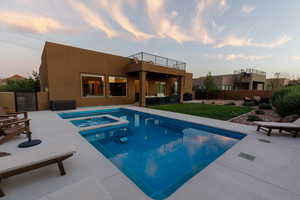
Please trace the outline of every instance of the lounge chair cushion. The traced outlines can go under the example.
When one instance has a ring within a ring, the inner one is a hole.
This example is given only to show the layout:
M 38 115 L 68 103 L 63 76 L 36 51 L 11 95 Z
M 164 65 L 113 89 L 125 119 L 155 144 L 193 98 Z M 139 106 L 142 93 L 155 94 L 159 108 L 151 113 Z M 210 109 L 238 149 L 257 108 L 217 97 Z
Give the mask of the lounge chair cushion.
M 25 167 L 40 163 L 44 161 L 50 160 L 53 159 L 67 155 L 73 154 L 75 153 L 75 149 L 74 147 L 64 146 L 53 145 L 45 146 L 40 145 L 40 146 L 31 149 L 27 149 L 23 151 L 9 156 L 3 157 L 0 158 L 0 174 L 3 173 L 18 169 L 22 167 Z
M 266 127 L 275 128 L 299 128 L 300 130 L 300 125 L 298 125 L 294 123 L 287 123 L 271 122 L 255 122 L 255 124 Z
M 93 177 L 89 177 L 70 185 L 66 186 L 59 190 L 54 192 L 47 195 L 41 199 L 40 200 L 71 200 L 112 200 L 112 198 L 108 191 L 105 188 L 97 178 Z

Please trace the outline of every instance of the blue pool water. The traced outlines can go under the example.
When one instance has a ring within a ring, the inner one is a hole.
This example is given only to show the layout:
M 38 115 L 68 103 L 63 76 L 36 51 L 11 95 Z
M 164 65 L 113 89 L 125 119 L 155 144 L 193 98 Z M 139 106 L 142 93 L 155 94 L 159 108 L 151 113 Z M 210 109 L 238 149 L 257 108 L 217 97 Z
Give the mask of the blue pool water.
M 114 122 L 116 122 L 118 121 L 107 117 L 91 117 L 93 118 L 83 119 L 75 120 L 71 120 L 71 124 L 72 122 L 75 126 L 80 127 L 85 127 L 99 125 L 106 124 Z
M 109 127 L 79 132 L 83 137 L 133 181 L 143 192 L 153 199 L 157 200 L 161 200 L 166 198 L 192 177 L 210 164 L 245 136 L 244 134 L 227 131 L 187 122 L 134 111 L 126 109 L 118 109 L 116 110 L 108 110 L 109 114 L 114 116 L 123 118 L 128 120 L 129 124 L 113 127 Z M 119 142 L 121 137 L 125 137 L 129 140 L 125 143 Z M 102 114 L 107 111 L 102 111 Z

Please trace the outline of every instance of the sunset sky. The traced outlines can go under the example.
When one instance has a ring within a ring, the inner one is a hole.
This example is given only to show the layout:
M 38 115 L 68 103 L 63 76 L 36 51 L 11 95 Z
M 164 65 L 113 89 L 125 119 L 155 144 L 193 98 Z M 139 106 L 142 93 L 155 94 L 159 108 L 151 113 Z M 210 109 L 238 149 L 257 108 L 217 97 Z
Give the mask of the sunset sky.
M 249 68 L 256 68 L 267 72 L 269 77 L 276 72 L 288 73 L 294 76 L 300 76 L 300 0 L 195 0 L 66 0 L 0 0 L 0 77 L 16 74 L 27 75 L 33 70 L 38 70 L 42 50 L 45 40 L 103 52 L 126 56 L 143 51 L 188 62 L 188 71 L 194 73 L 194 77 L 205 75 L 210 71 L 214 74 L 232 73 L 234 69 Z

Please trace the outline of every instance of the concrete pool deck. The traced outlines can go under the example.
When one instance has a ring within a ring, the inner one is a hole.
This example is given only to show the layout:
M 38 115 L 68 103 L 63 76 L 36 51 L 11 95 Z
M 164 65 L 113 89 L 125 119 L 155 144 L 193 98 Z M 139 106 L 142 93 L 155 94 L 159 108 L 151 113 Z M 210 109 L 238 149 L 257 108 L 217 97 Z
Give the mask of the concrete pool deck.
M 177 113 L 130 106 L 105 106 L 99 107 L 80 108 L 76 110 L 107 109 L 111 108 L 124 107 L 135 110 L 188 121 L 244 133 L 248 135 L 215 161 L 187 182 L 168 198 L 168 200 L 216 200 L 220 199 L 225 200 L 293 200 L 300 199 L 300 137 L 296 138 L 289 136 L 276 136 L 268 137 L 263 133 L 255 132 L 255 127 L 238 124 Z M 6 195 L 3 199 L 8 200 L 37 200 L 68 185 L 78 182 L 87 177 L 96 177 L 101 183 L 114 200 L 143 200 L 150 199 L 132 182 L 107 159 L 79 135 L 77 127 L 70 123 L 68 119 L 62 119 L 55 112 L 49 111 L 30 112 L 31 126 L 34 138 L 39 138 L 44 142 L 40 145 L 32 148 L 38 150 L 43 145 L 53 145 L 53 149 L 57 145 L 71 145 L 76 147 L 77 153 L 65 162 L 66 175 L 61 177 L 56 165 L 47 167 L 10 178 L 0 183 Z M 16 153 L 27 149 L 18 149 L 17 145 L 27 139 L 20 137 L 0 146 L 0 152 Z M 253 161 L 239 157 L 240 152 L 256 156 Z M 257 139 L 267 140 L 271 143 L 262 142 Z

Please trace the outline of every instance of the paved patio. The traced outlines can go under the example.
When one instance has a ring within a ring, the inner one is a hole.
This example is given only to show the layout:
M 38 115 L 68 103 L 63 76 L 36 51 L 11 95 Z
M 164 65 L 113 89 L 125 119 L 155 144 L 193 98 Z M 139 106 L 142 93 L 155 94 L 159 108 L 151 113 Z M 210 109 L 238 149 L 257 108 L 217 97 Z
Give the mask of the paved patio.
M 300 138 L 293 138 L 289 136 L 276 136 L 268 137 L 261 133 L 257 133 L 254 127 L 182 114 L 131 106 L 123 106 L 131 109 L 189 121 L 244 133 L 249 135 L 191 179 L 170 196 L 167 200 L 220 200 L 293 200 L 300 199 Z M 100 180 L 105 188 L 114 200 L 141 200 L 150 199 L 109 161 L 78 134 L 78 129 L 66 120 L 61 119 L 55 112 L 48 111 L 30 112 L 32 133 L 34 137 L 44 140 L 41 145 L 34 147 L 37 151 L 43 145 L 53 145 L 53 149 L 57 145 L 71 145 L 76 147 L 77 154 L 70 159 L 65 160 L 66 176 L 61 177 L 56 166 L 51 166 L 13 177 L 3 181 L 1 185 L 6 195 L 5 200 L 36 200 L 67 185 L 75 183 L 86 177 L 93 176 Z M 0 146 L 0 150 L 12 153 L 27 150 L 16 148 L 18 144 L 26 139 L 22 137 Z M 238 156 L 242 152 L 256 156 L 255 161 L 249 161 Z M 113 108 L 114 106 L 96 107 L 97 109 Z M 259 141 L 258 139 L 266 139 L 272 143 L 267 143 Z M 79 110 L 93 110 L 95 107 L 88 107 Z

